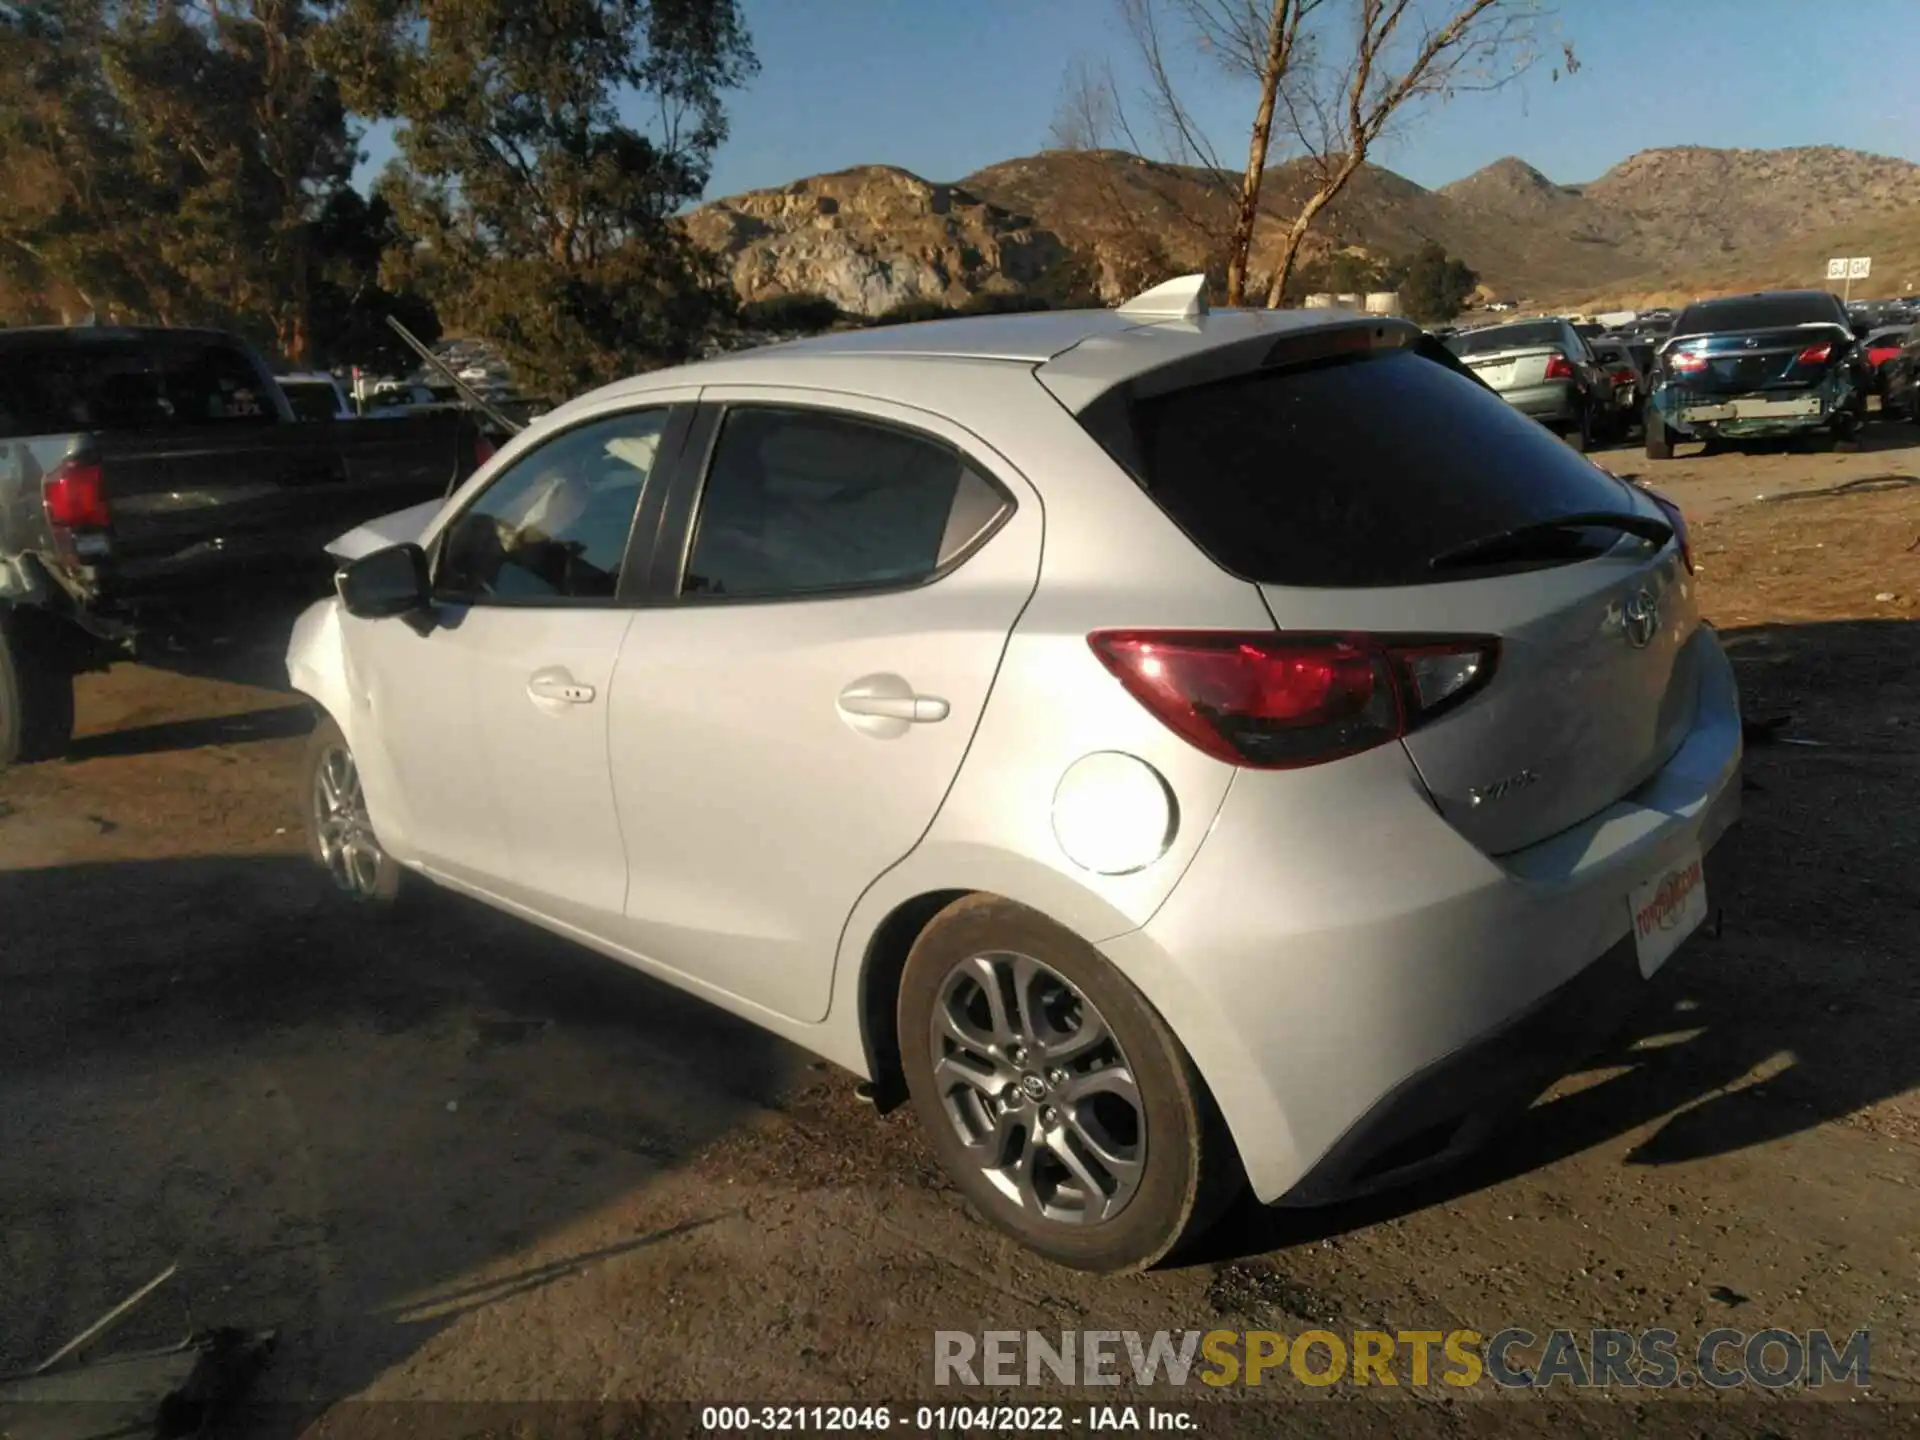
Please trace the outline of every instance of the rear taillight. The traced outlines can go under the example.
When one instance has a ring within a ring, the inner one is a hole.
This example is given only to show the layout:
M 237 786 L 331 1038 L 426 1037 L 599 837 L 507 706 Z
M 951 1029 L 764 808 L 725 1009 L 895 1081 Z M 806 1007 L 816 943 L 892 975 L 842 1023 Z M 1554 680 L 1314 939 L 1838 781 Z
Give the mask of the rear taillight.
M 103 472 L 98 462 L 70 456 L 45 474 L 42 481 L 43 509 L 50 525 L 60 530 L 106 530 L 112 523 L 106 497 Z
M 1672 527 L 1682 559 L 1689 573 L 1694 573 L 1694 564 L 1690 546 L 1690 538 L 1684 514 L 1673 501 L 1658 491 L 1645 487 L 1645 493 L 1657 504 Z
M 1556 354 L 1549 359 L 1546 368 L 1544 378 L 1549 380 L 1562 379 L 1572 379 L 1574 373 L 1570 363 L 1565 356 Z
M 1796 357 L 1796 363 L 1804 365 L 1811 364 L 1821 364 L 1827 362 L 1831 356 L 1834 348 L 1831 342 L 1822 342 L 1806 346 Z
M 1700 353 L 1689 351 L 1677 351 L 1668 356 L 1668 366 L 1674 374 L 1693 374 L 1703 372 L 1707 366 L 1707 357 Z
M 1091 633 L 1089 645 L 1124 687 L 1167 727 L 1209 755 L 1232 765 L 1273 769 L 1305 767 L 1352 755 L 1398 738 L 1483 687 L 1491 677 L 1498 657 L 1498 640 L 1481 637 L 1394 637 L 1256 632 L 1117 630 Z
M 1611 380 L 1617 385 L 1629 385 L 1637 382 L 1638 377 L 1637 372 L 1630 368 L 1622 368 L 1612 373 Z
M 496 448 L 490 438 L 484 434 L 479 434 L 476 438 L 474 447 L 475 465 L 476 469 L 487 464 L 496 452 Z

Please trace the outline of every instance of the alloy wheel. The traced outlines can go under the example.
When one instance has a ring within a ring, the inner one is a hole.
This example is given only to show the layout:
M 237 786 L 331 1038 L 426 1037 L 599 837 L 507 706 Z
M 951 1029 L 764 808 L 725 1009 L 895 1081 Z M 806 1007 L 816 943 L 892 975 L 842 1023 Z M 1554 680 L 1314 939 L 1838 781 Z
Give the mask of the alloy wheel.
M 935 1083 L 942 1107 L 967 1153 L 996 1190 L 1021 1209 L 1049 1220 L 1082 1225 L 1112 1220 L 1133 1198 L 1144 1172 L 1147 1140 L 1146 1115 L 1135 1074 L 1113 1030 L 1092 1003 L 1058 972 L 1026 954 L 998 951 L 974 956 L 955 966 L 942 984 L 928 1034 Z
M 315 771 L 312 797 L 321 861 L 339 888 L 362 899 L 375 897 L 384 856 L 372 830 L 354 757 L 344 746 L 336 745 L 326 748 Z

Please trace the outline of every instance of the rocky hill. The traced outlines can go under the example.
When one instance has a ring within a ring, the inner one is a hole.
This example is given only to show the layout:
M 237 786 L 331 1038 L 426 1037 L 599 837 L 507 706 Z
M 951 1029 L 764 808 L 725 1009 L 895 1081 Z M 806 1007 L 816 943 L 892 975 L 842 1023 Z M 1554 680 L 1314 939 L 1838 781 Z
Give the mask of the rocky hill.
M 1920 222 L 1920 164 L 1829 146 L 1766 151 L 1680 147 L 1639 152 L 1585 185 L 1556 183 L 1522 160 L 1508 157 L 1432 192 L 1380 167 L 1365 166 L 1317 226 L 1310 253 L 1353 247 L 1381 257 L 1403 253 L 1431 237 L 1466 260 L 1497 294 L 1540 301 L 1613 293 L 1648 293 L 1801 263 L 1801 251 L 1841 242 L 1848 233 L 1911 234 Z M 958 302 L 982 293 L 1030 291 L 1072 258 L 1109 301 L 1174 268 L 1201 268 L 1217 253 L 1232 198 L 1210 173 L 1115 152 L 1050 151 L 989 166 L 952 184 L 933 183 L 894 167 L 861 167 L 713 202 L 688 217 L 693 236 L 719 255 L 745 299 L 817 291 L 854 313 L 875 314 L 911 298 Z M 1268 264 L 1307 184 L 1297 160 L 1268 172 L 1255 248 L 1255 271 Z M 1797 269 L 1773 283 L 1816 279 Z

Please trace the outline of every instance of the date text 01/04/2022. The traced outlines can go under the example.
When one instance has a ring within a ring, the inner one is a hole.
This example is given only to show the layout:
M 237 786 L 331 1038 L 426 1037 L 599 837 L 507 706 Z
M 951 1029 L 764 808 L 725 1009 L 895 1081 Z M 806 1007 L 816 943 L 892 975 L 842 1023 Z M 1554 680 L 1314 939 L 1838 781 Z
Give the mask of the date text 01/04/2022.
M 904 1432 L 1001 1431 L 1017 1434 L 1078 1431 L 1193 1431 L 1197 1425 L 1190 1412 L 1156 1406 L 1100 1405 L 1070 1408 L 1057 1405 L 959 1405 L 905 1407 L 842 1405 L 703 1406 L 700 1428 L 710 1432 L 782 1431 L 869 1434 L 897 1429 Z

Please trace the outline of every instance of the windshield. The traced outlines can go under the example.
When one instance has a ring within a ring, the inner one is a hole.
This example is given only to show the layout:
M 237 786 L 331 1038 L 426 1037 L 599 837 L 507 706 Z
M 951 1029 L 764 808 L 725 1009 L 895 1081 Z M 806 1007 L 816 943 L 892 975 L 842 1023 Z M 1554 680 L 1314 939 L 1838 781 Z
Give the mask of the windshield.
M 1540 346 L 1556 346 L 1564 343 L 1564 332 L 1559 322 L 1545 321 L 1493 327 L 1457 334 L 1447 339 L 1447 345 L 1457 355 L 1464 356 Z
M 1143 487 L 1204 551 L 1234 574 L 1265 584 L 1345 588 L 1434 583 L 1433 558 L 1489 535 L 1571 515 L 1632 509 L 1623 486 L 1476 381 L 1413 353 L 1395 349 L 1292 369 L 1263 371 L 1136 401 L 1128 409 Z M 1616 543 L 1618 534 L 1603 534 L 1555 560 L 1581 559 Z

